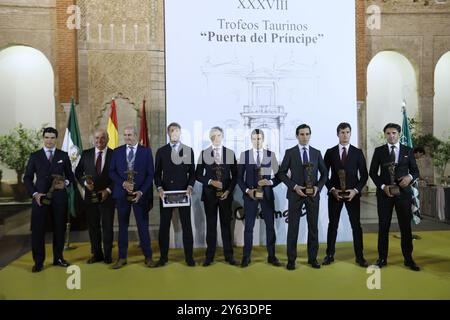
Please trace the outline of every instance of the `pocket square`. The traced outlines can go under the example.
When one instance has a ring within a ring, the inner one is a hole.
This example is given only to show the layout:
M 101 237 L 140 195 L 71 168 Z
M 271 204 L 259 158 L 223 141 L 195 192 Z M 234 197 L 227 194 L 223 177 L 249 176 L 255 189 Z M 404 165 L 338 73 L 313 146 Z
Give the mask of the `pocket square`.
M 63 163 L 63 160 L 60 160 L 56 163 L 61 164 Z

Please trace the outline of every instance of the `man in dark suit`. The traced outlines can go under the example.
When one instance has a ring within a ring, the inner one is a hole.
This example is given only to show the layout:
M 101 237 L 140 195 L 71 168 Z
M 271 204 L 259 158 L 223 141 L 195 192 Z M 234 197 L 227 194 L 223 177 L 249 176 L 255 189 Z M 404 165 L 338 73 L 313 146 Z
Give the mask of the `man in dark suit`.
M 232 265 L 236 264 L 233 254 L 231 230 L 232 208 L 233 192 L 237 182 L 237 163 L 234 152 L 222 145 L 223 135 L 223 130 L 218 127 L 213 127 L 210 131 L 209 135 L 212 142 L 212 146 L 202 151 L 196 169 L 196 179 L 203 184 L 202 196 L 201 200 L 203 201 L 206 215 L 207 225 L 206 240 L 207 244 L 206 257 L 202 266 L 208 266 L 213 262 L 215 254 L 217 238 L 217 210 L 219 210 L 220 221 L 225 261 Z
M 287 150 L 278 173 L 278 177 L 288 188 L 286 196 L 289 202 L 287 245 L 287 253 L 288 259 L 287 270 L 295 270 L 295 262 L 297 255 L 297 243 L 301 210 L 305 204 L 308 226 L 308 239 L 307 243 L 308 253 L 308 263 L 314 268 L 319 269 L 320 265 L 317 261 L 317 255 L 319 246 L 318 239 L 318 223 L 320 192 L 327 180 L 327 171 L 320 151 L 310 146 L 309 142 L 311 135 L 311 130 L 308 125 L 302 124 L 296 128 L 296 134 L 299 144 L 292 148 Z M 308 195 L 308 191 L 313 188 L 312 194 Z M 320 171 L 320 179 L 317 178 Z M 311 186 L 307 185 L 311 182 Z
M 277 266 L 282 266 L 275 254 L 275 247 L 276 237 L 274 224 L 275 199 L 273 189 L 281 182 L 276 176 L 272 178 L 272 171 L 274 175 L 278 172 L 278 162 L 274 153 L 263 148 L 264 138 L 264 132 L 259 129 L 255 129 L 251 134 L 251 139 L 253 148 L 242 153 L 240 159 L 238 166 L 238 174 L 237 178 L 239 186 L 243 192 L 245 224 L 243 255 L 241 267 L 247 267 L 251 261 L 250 257 L 252 248 L 253 230 L 259 206 L 260 204 L 266 227 L 266 243 L 268 254 L 268 263 Z M 262 189 L 262 199 L 258 199 L 257 196 Z
M 103 261 L 107 264 L 112 263 L 113 228 L 115 204 L 114 201 L 110 195 L 113 189 L 113 183 L 109 175 L 109 169 L 113 150 L 107 147 L 109 138 L 107 132 L 103 129 L 98 129 L 94 135 L 94 143 L 95 147 L 84 151 L 75 172 L 75 176 L 85 189 L 85 193 L 84 204 L 86 209 L 92 256 L 88 259 L 87 263 L 90 264 Z M 102 235 L 103 237 L 103 249 L 102 246 Z
M 324 157 L 325 164 L 328 171 L 331 169 L 331 177 L 326 184 L 328 191 L 328 212 L 329 220 L 327 238 L 327 246 L 326 255 L 322 265 L 329 265 L 334 261 L 335 247 L 337 234 L 341 211 L 345 203 L 353 233 L 354 250 L 356 259 L 356 263 L 362 267 L 367 267 L 369 263 L 364 259 L 363 250 L 363 236 L 360 221 L 360 198 L 362 190 L 368 179 L 368 175 L 365 157 L 361 149 L 359 149 L 350 144 L 351 131 L 351 127 L 349 123 L 340 123 L 337 128 L 337 135 L 340 143 L 336 146 L 327 150 Z M 341 179 L 344 179 L 345 190 L 341 190 Z M 339 192 L 347 192 L 340 196 Z
M 172 217 L 173 207 L 163 207 L 164 195 L 165 191 L 187 190 L 189 198 L 192 194 L 195 181 L 195 173 L 194 154 L 192 149 L 180 142 L 181 130 L 181 126 L 177 123 L 170 123 L 167 130 L 170 141 L 171 142 L 158 149 L 155 159 L 155 183 L 161 199 L 160 204 L 160 214 L 159 243 L 161 256 L 155 267 L 163 266 L 168 262 L 169 240 L 170 226 Z M 191 206 L 178 207 L 179 215 L 183 231 L 183 243 L 185 256 L 185 260 L 188 266 L 195 266 L 195 262 L 193 258 L 193 235 L 191 221 Z
M 32 249 L 33 259 L 35 264 L 32 269 L 32 272 L 39 272 L 43 269 L 43 265 L 45 258 L 45 239 L 46 221 L 48 214 L 51 214 L 53 222 L 53 265 L 57 265 L 62 267 L 66 267 L 70 265 L 63 257 L 68 200 L 65 188 L 74 182 L 74 178 L 71 163 L 67 153 L 56 148 L 56 140 L 58 136 L 58 132 L 55 128 L 48 127 L 43 130 L 43 148 L 31 154 L 29 158 L 23 180 L 28 192 L 33 199 L 32 204 L 31 229 L 32 229 Z M 46 205 L 41 202 L 46 198 L 51 198 L 51 203 Z
M 118 214 L 119 226 L 119 258 L 112 269 L 118 269 L 127 264 L 128 238 L 128 232 L 129 218 L 132 207 L 133 209 L 138 230 L 141 248 L 145 257 L 145 264 L 149 267 L 153 266 L 152 254 L 149 231 L 149 223 L 148 200 L 149 190 L 153 182 L 154 172 L 154 166 L 152 152 L 150 148 L 144 147 L 138 144 L 136 128 L 129 126 L 124 129 L 124 139 L 125 145 L 116 148 L 113 153 L 109 172 L 110 176 L 114 183 L 113 192 L 113 197 L 116 201 Z
M 395 207 L 401 234 L 401 246 L 404 259 L 404 264 L 412 270 L 419 271 L 420 269 L 413 260 L 412 255 L 413 248 L 411 226 L 412 212 L 411 208 L 412 196 L 411 184 L 419 177 L 419 172 L 412 149 L 399 143 L 401 128 L 398 124 L 389 123 L 384 128 L 384 133 L 387 143 L 375 149 L 370 167 L 369 174 L 377 188 L 377 205 L 379 221 L 378 244 L 378 251 L 379 257 L 376 263 L 380 268 L 387 265 L 387 261 L 389 242 L 389 232 L 392 216 L 394 206 Z M 391 189 L 392 185 L 390 170 L 393 170 L 394 180 L 396 186 L 400 189 L 398 195 L 391 194 L 395 188 Z

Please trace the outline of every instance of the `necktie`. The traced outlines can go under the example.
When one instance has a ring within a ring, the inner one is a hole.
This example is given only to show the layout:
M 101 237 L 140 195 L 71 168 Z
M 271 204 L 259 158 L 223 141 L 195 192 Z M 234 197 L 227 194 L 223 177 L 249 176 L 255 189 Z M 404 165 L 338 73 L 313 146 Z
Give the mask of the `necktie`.
M 303 147 L 303 164 L 309 163 L 308 162 L 308 156 L 306 147 Z
M 214 148 L 214 159 L 216 164 L 220 164 L 221 160 L 220 162 L 221 158 L 220 160 L 219 148 Z
M 347 158 L 347 152 L 345 147 L 341 148 L 343 149 L 341 160 L 342 165 L 345 165 Z
M 133 161 L 134 155 L 134 147 L 131 146 L 129 147 L 130 149 L 128 156 L 128 162 L 132 163 L 131 162 Z
M 52 163 L 53 157 L 53 151 L 51 150 L 46 151 L 50 154 L 48 156 L 48 160 L 51 164 Z
M 389 156 L 390 160 L 390 162 L 395 163 L 396 158 L 395 153 L 395 146 L 391 146 L 391 151 Z
M 97 156 L 96 165 L 96 170 L 98 175 L 102 174 L 101 173 L 102 161 L 102 151 L 99 151 Z
M 260 155 L 260 151 L 257 151 L 257 157 L 256 161 L 257 167 L 260 167 L 261 165 Z

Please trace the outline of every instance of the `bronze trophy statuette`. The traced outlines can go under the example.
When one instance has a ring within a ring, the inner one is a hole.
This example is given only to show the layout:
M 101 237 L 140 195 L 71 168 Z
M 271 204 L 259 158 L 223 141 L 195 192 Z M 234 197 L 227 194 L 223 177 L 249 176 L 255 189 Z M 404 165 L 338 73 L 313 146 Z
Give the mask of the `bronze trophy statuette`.
M 95 190 L 89 191 L 88 189 L 90 195 L 89 202 L 95 204 L 100 202 L 101 200 L 101 194 L 97 193 Z M 92 175 L 85 175 L 85 176 L 81 178 L 85 180 L 87 184 L 94 184 L 94 180 Z
M 390 178 L 390 185 L 388 186 L 389 190 L 389 193 L 394 196 L 396 196 L 400 195 L 400 188 L 396 183 L 395 172 L 397 164 L 393 162 L 387 164 L 388 169 Z
M 338 173 L 340 185 L 340 190 L 338 191 L 338 195 L 341 197 L 345 198 L 349 196 L 350 196 L 350 192 L 346 191 L 347 190 L 346 185 L 346 174 L 345 170 L 341 169 L 342 170 L 338 170 Z
M 55 185 L 60 182 L 65 182 L 65 180 L 63 176 L 55 174 L 53 174 L 52 177 L 52 181 L 50 189 L 48 191 L 44 197 L 42 198 L 41 203 L 45 205 L 50 205 L 52 201 L 53 193 L 55 189 Z
M 264 196 L 263 187 L 258 184 L 256 189 L 254 193 L 254 198 L 258 200 L 262 200 Z M 257 176 L 257 180 L 258 182 L 264 179 L 263 178 L 262 172 L 263 168 L 261 167 L 257 167 L 256 170 Z
M 216 164 L 213 166 L 213 170 L 215 174 L 216 178 L 217 181 L 222 182 L 223 180 L 223 170 L 221 165 L 220 164 Z M 216 196 L 217 198 L 221 198 L 223 196 L 224 192 L 222 188 L 216 188 Z
M 314 196 L 315 190 L 313 183 L 313 172 L 314 164 L 309 162 L 309 163 L 302 164 L 306 172 L 306 177 L 304 193 L 308 196 Z
M 137 172 L 130 168 L 126 172 L 125 170 L 125 174 L 127 174 L 127 180 L 125 180 L 134 186 L 134 177 L 136 176 Z M 127 198 L 126 196 L 127 201 L 131 202 L 133 201 L 135 197 L 132 193 L 128 192 Z M 134 191 L 134 188 L 133 189 Z

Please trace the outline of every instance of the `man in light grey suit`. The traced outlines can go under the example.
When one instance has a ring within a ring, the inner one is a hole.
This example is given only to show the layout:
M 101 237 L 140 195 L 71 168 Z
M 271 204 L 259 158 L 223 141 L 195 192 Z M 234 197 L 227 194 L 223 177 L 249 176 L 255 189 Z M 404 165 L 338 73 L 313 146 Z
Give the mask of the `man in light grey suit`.
M 289 202 L 287 245 L 287 253 L 288 259 L 287 270 L 295 270 L 295 262 L 297 255 L 297 243 L 299 228 L 299 224 L 301 213 L 301 209 L 305 204 L 308 224 L 308 240 L 307 244 L 308 252 L 308 263 L 314 268 L 319 269 L 321 265 L 317 262 L 318 244 L 318 221 L 320 192 L 327 180 L 327 170 L 320 151 L 310 146 L 309 142 L 311 134 L 311 129 L 307 124 L 302 124 L 296 128 L 296 134 L 299 144 L 292 148 L 287 150 L 278 173 L 278 178 L 287 186 L 288 190 L 286 196 Z M 312 186 L 307 184 L 308 179 Z M 320 179 L 317 178 L 320 171 Z

